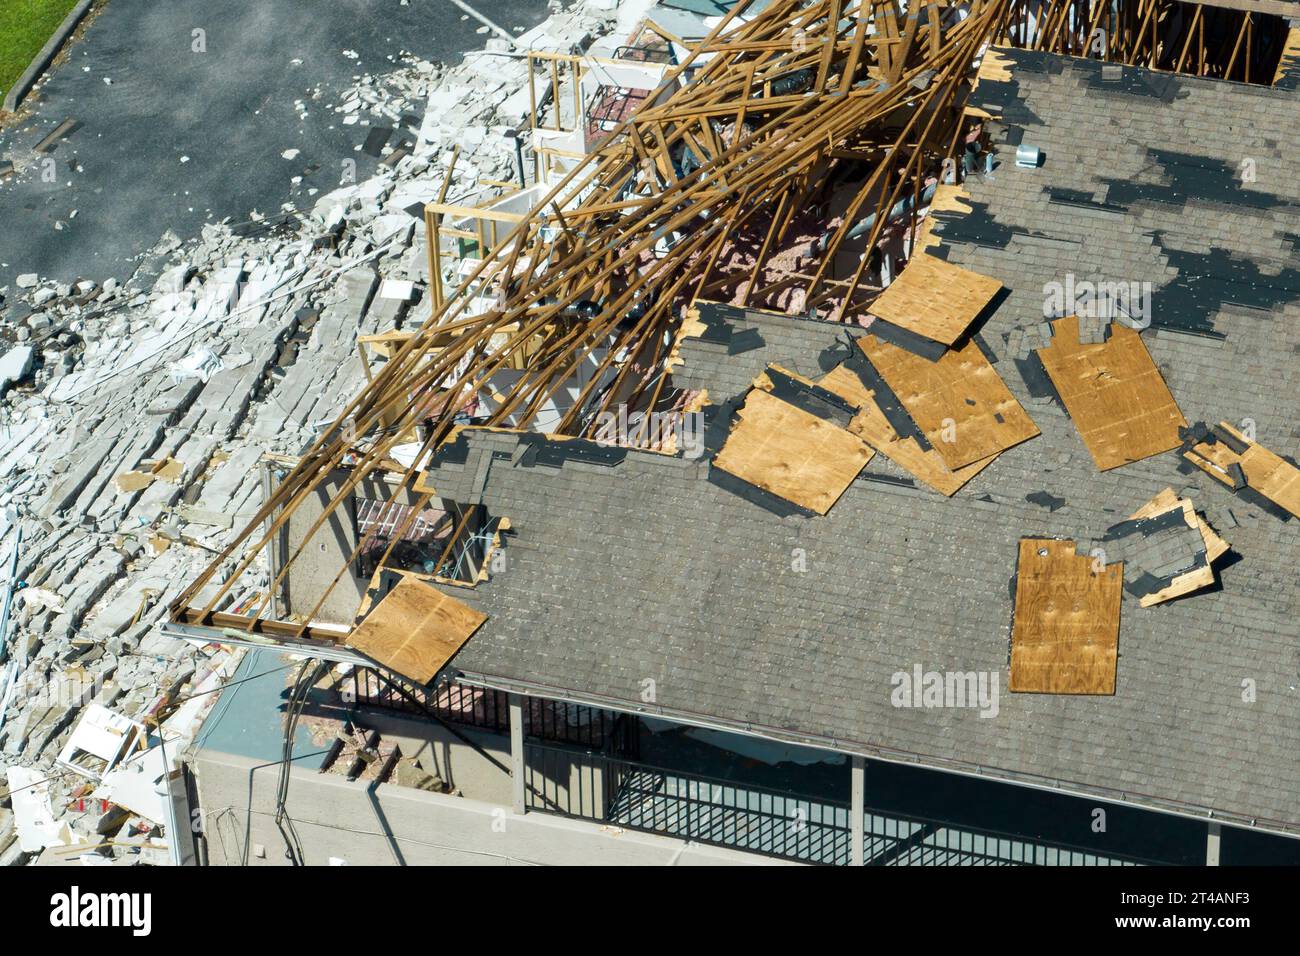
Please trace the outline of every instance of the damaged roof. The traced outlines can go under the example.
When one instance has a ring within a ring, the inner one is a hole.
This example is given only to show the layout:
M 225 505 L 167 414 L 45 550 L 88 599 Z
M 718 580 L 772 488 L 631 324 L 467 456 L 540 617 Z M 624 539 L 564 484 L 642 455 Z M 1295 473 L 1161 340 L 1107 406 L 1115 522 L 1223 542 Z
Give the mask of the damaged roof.
M 511 516 L 508 568 L 468 597 L 489 619 L 452 662 L 470 678 L 814 742 L 837 748 L 1183 811 L 1205 812 L 1276 829 L 1300 828 L 1300 682 L 1296 674 L 1299 527 L 1235 495 L 1203 472 L 1180 470 L 1178 448 L 1101 473 L 1060 404 L 1032 394 L 1006 345 L 1012 331 L 1041 316 L 1050 286 L 1065 279 L 1151 282 L 1151 327 L 1141 337 L 1188 421 L 1253 422 L 1260 443 L 1285 456 L 1300 449 L 1300 395 L 1293 383 L 1300 344 L 1300 273 L 1294 266 L 1300 206 L 1287 159 L 1300 151 L 1300 102 L 1292 92 L 1125 69 L 1122 81 L 1103 80 L 1100 64 L 1007 50 L 1012 79 L 980 83 L 974 104 L 1004 118 L 1003 157 L 1021 142 L 1043 148 L 1047 161 L 1033 170 L 1005 163 L 986 180 L 968 179 L 970 214 L 941 214 L 931 254 L 1001 281 L 1008 291 L 979 334 L 997 370 L 1043 434 L 1004 452 L 949 499 L 918 485 L 883 455 L 876 455 L 825 517 L 778 516 L 708 481 L 708 462 L 634 451 L 602 461 L 560 456 L 533 465 L 515 452 L 519 436 L 468 429 L 460 452 L 429 473 L 440 494 Z M 963 708 L 898 708 L 891 703 L 892 675 L 914 669 L 1007 674 L 1018 541 L 1031 537 L 1096 541 L 1168 487 L 1191 501 L 1241 558 L 1220 569 L 1221 585 L 1150 609 L 1124 595 L 1113 697 L 1002 693 L 996 718 Z M 674 380 L 721 402 L 738 397 L 770 362 L 816 379 L 846 328 L 751 312 L 713 317 L 711 334 L 682 341 Z M 1255 160 L 1253 182 L 1234 181 L 1244 157 Z

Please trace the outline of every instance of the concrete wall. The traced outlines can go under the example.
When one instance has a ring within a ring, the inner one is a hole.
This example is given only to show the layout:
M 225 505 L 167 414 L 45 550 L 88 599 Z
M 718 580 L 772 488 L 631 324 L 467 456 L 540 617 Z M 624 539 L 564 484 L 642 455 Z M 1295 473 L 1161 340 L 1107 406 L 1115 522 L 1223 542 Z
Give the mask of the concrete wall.
M 387 784 L 374 788 L 363 782 L 349 783 L 341 776 L 296 768 L 292 771 L 287 807 L 308 865 L 327 865 L 333 857 L 354 865 L 723 865 L 780 863 L 768 858 L 538 813 L 516 815 L 504 804 L 428 793 Z M 246 856 L 249 865 L 285 865 L 284 840 L 273 820 L 278 767 L 244 757 L 204 750 L 193 761 L 210 865 L 240 864 Z
M 474 799 L 509 806 L 512 798 L 511 778 L 508 771 L 510 760 L 508 735 L 457 727 L 458 732 L 491 755 L 490 759 L 433 721 L 408 719 L 392 711 L 361 707 L 356 718 L 358 723 L 368 730 L 378 730 L 381 735 L 381 746 L 398 743 L 404 758 L 417 758 L 422 768 L 439 776 L 453 788 Z
M 337 508 L 308 541 L 307 534 L 351 474 L 348 470 L 339 469 L 323 482 L 295 509 L 278 540 L 274 552 L 277 569 L 305 543 L 302 551 L 294 560 L 285 579 L 281 597 L 287 615 L 296 614 L 309 615 L 357 544 L 353 503 L 349 501 Z M 369 582 L 358 578 L 350 568 L 338 582 L 312 619 L 351 627 L 358 606 Z M 385 482 L 367 479 L 354 490 L 363 497 L 384 501 L 392 494 L 392 487 Z M 397 498 L 398 503 L 414 504 L 418 497 L 404 490 Z

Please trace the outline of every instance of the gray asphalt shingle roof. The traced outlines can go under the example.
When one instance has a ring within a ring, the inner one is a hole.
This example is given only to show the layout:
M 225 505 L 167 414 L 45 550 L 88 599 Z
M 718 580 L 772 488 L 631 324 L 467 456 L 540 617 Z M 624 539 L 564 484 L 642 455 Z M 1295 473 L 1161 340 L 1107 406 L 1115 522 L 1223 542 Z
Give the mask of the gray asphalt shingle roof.
M 1143 337 L 1189 421 L 1255 421 L 1260 442 L 1282 455 L 1300 453 L 1300 284 L 1292 284 L 1300 211 L 1288 158 L 1300 154 L 1300 100 L 1291 92 L 1182 78 L 1152 94 L 1137 69 L 1122 86 L 1101 90 L 1098 64 L 1014 53 L 1013 85 L 981 86 L 978 98 L 1019 118 L 1024 140 L 1046 150 L 1039 170 L 1004 163 L 991 180 L 968 184 L 976 211 L 938 227 L 949 260 L 1003 280 L 1011 291 L 981 335 L 1001 359 L 995 366 L 1043 432 L 1009 451 L 952 497 L 860 477 L 825 518 L 778 517 L 706 481 L 707 464 L 636 452 L 612 467 L 572 461 L 557 468 L 512 463 L 515 435 L 473 433 L 465 463 L 444 465 L 432 478 L 445 497 L 483 501 L 515 525 L 505 570 L 463 598 L 492 616 L 453 663 L 466 673 L 560 689 L 642 708 L 648 680 L 660 709 L 803 738 L 834 740 L 843 748 L 1154 804 L 1174 804 L 1300 827 L 1300 522 L 1280 522 L 1200 474 L 1180 474 L 1176 451 L 1100 474 L 1060 406 L 1031 402 L 1003 339 L 1018 324 L 1041 320 L 1045 285 L 1066 275 L 1153 283 L 1155 324 Z M 1025 695 L 1006 692 L 1012 578 L 1019 537 L 1052 535 L 1092 541 L 1169 485 L 1190 498 L 1242 558 L 1221 569 L 1221 588 L 1147 610 L 1124 597 L 1114 697 Z M 772 360 L 810 375 L 837 330 L 762 318 L 764 348 L 729 356 L 725 346 L 689 345 L 674 379 L 724 400 Z M 983 719 L 975 709 L 905 709 L 891 705 L 892 674 L 924 670 L 997 672 L 1001 688 L 998 716 Z M 1205 169 L 1240 169 L 1242 158 L 1255 159 L 1256 180 L 1229 194 Z M 1043 490 L 1065 502 L 1052 510 L 1027 499 Z M 878 455 L 867 473 L 904 476 Z M 1174 155 L 1203 158 L 1196 176 Z M 1180 323 L 1223 336 L 1216 339 L 1176 330 Z

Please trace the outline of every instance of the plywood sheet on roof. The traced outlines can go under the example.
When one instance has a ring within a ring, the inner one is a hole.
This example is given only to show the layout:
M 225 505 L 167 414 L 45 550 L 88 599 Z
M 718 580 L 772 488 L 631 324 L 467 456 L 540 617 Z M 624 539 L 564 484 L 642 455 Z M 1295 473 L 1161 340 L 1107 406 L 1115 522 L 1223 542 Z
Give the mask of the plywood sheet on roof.
M 1054 321 L 1051 346 L 1038 350 L 1038 356 L 1099 470 L 1105 471 L 1173 449 L 1181 443 L 1179 431 L 1187 422 L 1137 332 L 1122 323 L 1112 323 L 1109 340 L 1099 344 L 1080 344 L 1077 318 L 1072 316 Z
M 847 431 L 791 405 L 760 389 L 750 391 L 726 441 L 714 461 L 713 465 L 751 484 L 818 514 L 825 514 L 873 456 L 872 450 L 866 442 Z
M 1211 562 L 1222 556 L 1231 546 L 1214 531 L 1195 509 L 1190 499 L 1180 497 L 1170 488 L 1166 488 L 1131 516 L 1134 520 L 1155 517 L 1176 507 L 1181 508 L 1190 526 L 1198 528 L 1205 544 L 1207 556 Z
M 859 407 L 858 413 L 850 423 L 849 431 L 861 438 L 915 478 L 949 498 L 972 478 L 995 460 L 996 455 L 951 471 L 933 448 L 923 449 L 913 436 L 900 437 L 876 402 L 873 390 L 864 384 L 856 373 L 841 364 L 827 373 L 817 384 Z
M 1199 443 L 1183 454 L 1185 458 L 1225 485 L 1235 487 L 1229 471 L 1232 465 L 1239 465 L 1248 486 L 1294 516 L 1300 517 L 1300 470 L 1286 460 L 1259 444 L 1250 440 L 1226 422 L 1221 422 L 1218 427 L 1247 447 L 1243 453 L 1234 452 L 1225 442 Z
M 486 615 L 428 585 L 410 577 L 405 578 L 380 601 L 360 625 L 352 631 L 344 643 L 386 668 L 421 685 L 428 683 L 487 619 Z
M 960 267 L 926 254 L 917 254 L 896 278 L 873 302 L 870 312 L 891 324 L 934 341 L 950 346 L 962 336 L 1003 286 L 1000 281 Z
M 984 460 L 1038 435 L 1039 430 L 974 341 L 968 342 L 960 349 L 949 350 L 935 363 L 870 335 L 858 340 L 865 354 L 949 469 L 954 470 Z
M 1157 592 L 1142 596 L 1139 600 L 1140 607 L 1148 607 L 1171 600 L 1213 585 L 1216 578 L 1212 564 L 1229 549 L 1229 544 L 1211 528 L 1208 524 L 1196 511 L 1191 501 L 1176 495 L 1172 488 L 1166 488 L 1132 515 L 1132 519 L 1150 519 L 1176 509 L 1181 510 L 1188 526 L 1198 529 L 1205 547 L 1206 564 L 1176 577 L 1168 586 Z
M 1114 694 L 1122 585 L 1122 561 L 1095 571 L 1091 556 L 1077 555 L 1074 541 L 1021 539 L 1018 559 L 1009 689 L 1014 692 L 1108 695 Z

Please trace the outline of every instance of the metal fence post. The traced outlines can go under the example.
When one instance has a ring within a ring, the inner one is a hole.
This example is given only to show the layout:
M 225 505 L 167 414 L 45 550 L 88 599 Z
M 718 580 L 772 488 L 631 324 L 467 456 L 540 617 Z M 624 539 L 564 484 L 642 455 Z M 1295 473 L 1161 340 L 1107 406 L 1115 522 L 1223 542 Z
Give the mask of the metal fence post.
M 851 864 L 855 866 L 865 865 L 865 763 L 863 756 L 851 756 L 851 791 L 850 812 Z
M 1221 825 L 1216 821 L 1208 824 L 1207 831 L 1206 854 L 1206 866 L 1220 866 Z
M 514 813 L 523 814 L 527 812 L 526 802 L 525 773 L 524 728 L 522 698 L 519 694 L 510 694 L 508 698 L 511 751 L 511 763 L 513 802 Z

